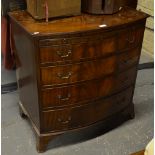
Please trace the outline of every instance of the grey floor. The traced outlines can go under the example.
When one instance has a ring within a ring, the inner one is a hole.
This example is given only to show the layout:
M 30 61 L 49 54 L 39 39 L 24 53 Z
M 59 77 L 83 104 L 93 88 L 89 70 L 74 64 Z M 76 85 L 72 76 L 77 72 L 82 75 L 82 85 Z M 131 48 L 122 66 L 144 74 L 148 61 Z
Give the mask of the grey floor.
M 49 150 L 43 154 L 45 155 L 128 155 L 131 153 L 144 149 L 146 145 L 153 137 L 153 116 L 154 112 L 153 97 L 153 89 L 154 85 L 153 69 L 149 69 L 147 70 L 143 70 L 138 72 L 136 87 L 134 95 L 135 111 L 136 115 L 135 119 L 127 121 L 127 122 L 105 134 L 102 134 L 102 125 L 83 130 L 79 132 L 70 132 L 58 137 L 48 145 Z M 31 127 L 28 121 L 23 119 L 19 116 L 17 103 L 18 101 L 18 91 L 6 94 L 1 96 L 2 102 L 2 155 L 37 155 L 35 144 L 35 137 Z M 14 71 L 6 71 L 2 66 L 2 84 L 13 82 L 16 80 L 15 73 Z M 141 62 L 153 61 L 153 59 L 146 54 L 143 53 L 141 57 Z

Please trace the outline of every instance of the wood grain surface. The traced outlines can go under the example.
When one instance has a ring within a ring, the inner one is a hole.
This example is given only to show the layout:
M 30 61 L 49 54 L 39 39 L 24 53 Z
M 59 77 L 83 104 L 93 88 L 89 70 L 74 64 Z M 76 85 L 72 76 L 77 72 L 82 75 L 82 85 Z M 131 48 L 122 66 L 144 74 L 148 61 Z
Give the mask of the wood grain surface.
M 113 15 L 101 15 L 99 16 L 95 15 L 83 14 L 79 16 L 53 20 L 48 23 L 41 21 L 36 21 L 25 11 L 10 12 L 11 29 L 13 36 L 15 56 L 16 57 L 19 93 L 20 105 L 22 114 L 26 111 L 27 115 L 31 122 L 37 137 L 37 149 L 39 153 L 45 151 L 49 141 L 58 135 L 62 134 L 70 130 L 79 130 L 90 126 L 101 121 L 108 130 L 128 119 L 134 118 L 134 111 L 133 96 L 137 73 L 137 69 L 139 61 L 141 50 L 146 19 L 148 15 L 127 7 L 124 7 L 121 11 Z

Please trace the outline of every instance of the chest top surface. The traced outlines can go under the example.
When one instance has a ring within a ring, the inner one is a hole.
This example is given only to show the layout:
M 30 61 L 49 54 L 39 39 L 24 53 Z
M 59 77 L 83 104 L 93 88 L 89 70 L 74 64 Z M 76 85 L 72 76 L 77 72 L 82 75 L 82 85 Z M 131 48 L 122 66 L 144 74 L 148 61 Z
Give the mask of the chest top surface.
M 53 19 L 51 20 L 47 23 L 43 21 L 37 21 L 32 18 L 26 11 L 20 11 L 10 12 L 9 15 L 12 20 L 16 22 L 22 27 L 30 34 L 35 36 L 36 35 L 45 35 L 60 34 L 71 33 L 88 31 L 102 29 L 104 30 L 111 29 L 114 27 L 123 25 L 141 20 L 146 18 L 149 16 L 146 14 L 127 7 L 123 8 L 122 9 L 122 10 L 115 14 L 111 15 L 98 15 L 82 14 L 78 16 L 65 18 Z

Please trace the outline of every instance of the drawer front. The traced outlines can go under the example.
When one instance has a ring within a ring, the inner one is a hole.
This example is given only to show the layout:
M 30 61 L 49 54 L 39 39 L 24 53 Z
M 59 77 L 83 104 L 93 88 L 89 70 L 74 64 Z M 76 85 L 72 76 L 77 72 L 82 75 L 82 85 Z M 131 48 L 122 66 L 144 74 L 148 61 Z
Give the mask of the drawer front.
M 144 31 L 145 28 L 143 27 L 138 26 L 136 27 L 131 27 L 127 29 L 120 31 L 118 37 L 118 50 L 120 51 L 125 50 L 130 48 L 135 47 L 138 45 L 142 44 Z
M 42 67 L 41 70 L 41 81 L 42 85 L 51 85 L 66 84 L 73 83 L 81 81 L 89 80 L 98 78 L 110 74 L 114 72 L 116 68 L 116 64 L 117 58 L 116 56 L 113 56 L 106 59 L 101 59 L 94 61 L 89 61 L 82 63 L 71 65 L 60 66 Z
M 107 96 L 122 90 L 123 89 L 129 86 L 135 82 L 136 74 L 137 70 L 136 67 L 135 67 L 115 76 L 111 76 L 96 80 L 93 80 L 74 85 L 61 87 L 55 88 L 43 89 L 42 92 L 42 106 L 44 109 L 52 107 L 53 108 L 66 106 L 64 105 L 80 105 L 85 104 L 85 101 L 88 101 Z
M 127 52 L 123 53 L 118 56 L 118 69 L 120 72 L 125 70 L 132 66 L 137 66 L 138 64 L 141 50 L 140 48 L 136 48 L 131 50 L 130 50 Z
M 63 44 L 63 42 L 57 42 L 54 40 L 52 41 L 59 44 L 55 45 L 47 46 L 40 47 L 40 62 L 43 63 L 50 63 L 66 61 L 79 61 L 93 59 L 108 55 L 109 54 L 116 52 L 116 35 L 111 36 L 107 38 L 101 38 L 103 37 L 101 34 L 100 36 L 96 36 L 85 38 L 73 38 L 72 40 L 66 41 L 69 44 Z
M 57 39 L 52 39 L 40 40 L 39 44 L 40 46 L 40 62 L 41 64 L 48 63 L 52 63 L 50 64 L 56 63 L 67 62 L 71 61 L 75 62 L 94 59 L 98 58 L 103 57 L 110 54 L 123 51 L 124 50 L 129 49 L 138 45 L 142 43 L 143 35 L 144 31 L 144 27 L 139 26 L 136 26 L 128 28 L 120 31 L 114 31 L 110 33 L 106 33 L 84 37 L 63 38 Z
M 103 100 L 99 100 L 93 103 L 77 107 L 68 108 L 62 109 L 60 109 L 56 111 L 46 111 L 42 112 L 43 122 L 42 130 L 45 131 L 58 131 L 71 129 L 86 126 L 96 122 L 100 120 L 102 120 L 113 114 L 118 112 L 124 108 L 130 103 L 131 103 L 132 95 L 133 91 L 133 87 L 130 87 L 130 88 L 124 91 L 119 94 L 113 96 L 109 98 Z

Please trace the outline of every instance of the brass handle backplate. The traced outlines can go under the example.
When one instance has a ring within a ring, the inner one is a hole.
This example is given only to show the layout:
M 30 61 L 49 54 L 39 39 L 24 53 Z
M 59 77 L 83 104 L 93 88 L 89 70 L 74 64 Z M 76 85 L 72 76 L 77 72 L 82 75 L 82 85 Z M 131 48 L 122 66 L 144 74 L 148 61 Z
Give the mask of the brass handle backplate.
M 66 74 L 62 73 L 58 73 L 57 76 L 61 79 L 69 79 L 71 77 L 72 73 L 73 72 L 70 72 Z
M 64 97 L 60 95 L 58 95 L 58 98 L 62 101 L 66 101 L 70 99 L 71 95 L 72 94 L 68 94 L 67 97 Z
M 69 118 L 67 120 L 63 120 L 60 118 L 58 118 L 58 121 L 63 124 L 67 124 L 71 121 L 71 117 L 67 117 Z
M 120 104 L 121 104 L 126 101 L 126 98 L 124 97 L 120 98 L 122 99 L 117 99 L 119 100 L 115 103 L 119 105 Z
M 125 59 L 124 58 L 123 63 L 126 64 L 130 64 L 135 63 L 138 59 L 138 57 L 134 58 L 130 57 L 131 58 Z
M 69 55 L 73 52 L 70 50 L 66 51 L 68 52 L 63 51 L 59 50 L 61 51 L 57 51 L 57 55 L 61 57 L 61 58 L 65 58 L 69 57 Z
M 135 39 L 134 35 L 132 38 L 126 40 L 131 44 L 134 43 Z
M 126 76 L 120 81 L 124 84 L 128 83 L 129 79 L 129 78 L 130 77 Z
M 133 44 L 134 43 L 136 38 L 135 39 L 134 29 L 133 28 L 131 32 L 130 33 L 130 34 L 126 40 L 131 44 Z

